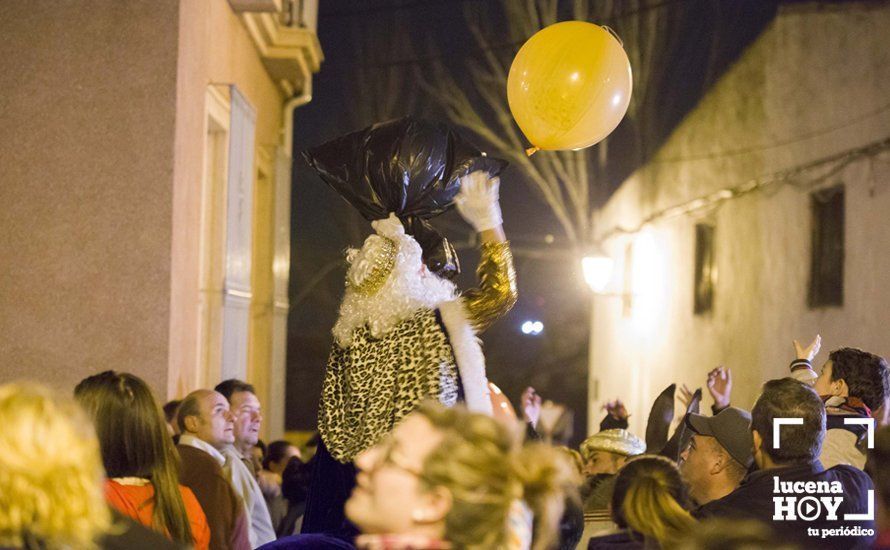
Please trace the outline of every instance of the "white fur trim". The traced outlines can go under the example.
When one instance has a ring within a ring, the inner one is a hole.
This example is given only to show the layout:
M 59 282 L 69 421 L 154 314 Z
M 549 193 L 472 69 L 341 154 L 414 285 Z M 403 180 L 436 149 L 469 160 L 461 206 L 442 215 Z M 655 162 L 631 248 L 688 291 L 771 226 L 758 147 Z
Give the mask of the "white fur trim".
M 493 411 L 486 373 L 485 361 L 480 342 L 476 336 L 469 322 L 461 299 L 445 301 L 439 305 L 442 320 L 451 344 L 460 375 L 466 401 L 466 405 L 469 410 L 474 412 L 492 415 Z

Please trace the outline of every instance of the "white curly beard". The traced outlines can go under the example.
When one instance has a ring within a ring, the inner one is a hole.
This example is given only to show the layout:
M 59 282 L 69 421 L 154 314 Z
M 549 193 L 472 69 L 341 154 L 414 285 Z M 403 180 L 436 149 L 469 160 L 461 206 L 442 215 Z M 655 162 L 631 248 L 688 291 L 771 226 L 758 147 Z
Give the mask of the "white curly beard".
M 351 346 L 355 330 L 367 325 L 373 338 L 381 338 L 401 322 L 410 318 L 421 308 L 435 309 L 443 302 L 454 299 L 458 293 L 454 284 L 429 272 L 423 264 L 421 247 L 413 238 L 401 233 L 385 235 L 397 243 L 398 251 L 394 268 L 381 289 L 372 295 L 368 296 L 356 293 L 348 285 L 340 307 L 338 319 L 332 330 L 336 342 L 342 349 Z M 359 282 L 366 273 L 370 258 L 380 250 L 380 237 L 373 235 L 366 239 L 361 250 L 351 249 L 347 252 L 347 259 L 351 265 L 346 279 Z

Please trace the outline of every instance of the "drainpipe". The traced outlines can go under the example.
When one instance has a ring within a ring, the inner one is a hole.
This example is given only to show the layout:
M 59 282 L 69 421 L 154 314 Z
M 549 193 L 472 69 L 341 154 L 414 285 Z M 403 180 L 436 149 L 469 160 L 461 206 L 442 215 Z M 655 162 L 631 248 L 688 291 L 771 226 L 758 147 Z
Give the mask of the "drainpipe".
M 293 123 L 294 113 L 296 109 L 309 103 L 312 98 L 312 74 L 304 75 L 304 84 L 300 95 L 292 97 L 286 102 L 283 109 L 282 140 L 285 154 L 291 159 L 293 156 Z
M 273 313 L 272 359 L 269 376 L 270 381 L 268 411 L 268 431 L 272 439 L 280 439 L 284 433 L 284 409 L 285 399 L 287 314 L 290 308 L 287 297 L 288 276 L 290 261 L 290 205 L 291 179 L 293 164 L 293 122 L 295 109 L 312 101 L 312 76 L 310 72 L 304 79 L 304 84 L 301 94 L 288 99 L 283 106 L 282 134 L 276 154 L 275 165 L 276 190 L 275 227 L 275 240 L 273 296 Z

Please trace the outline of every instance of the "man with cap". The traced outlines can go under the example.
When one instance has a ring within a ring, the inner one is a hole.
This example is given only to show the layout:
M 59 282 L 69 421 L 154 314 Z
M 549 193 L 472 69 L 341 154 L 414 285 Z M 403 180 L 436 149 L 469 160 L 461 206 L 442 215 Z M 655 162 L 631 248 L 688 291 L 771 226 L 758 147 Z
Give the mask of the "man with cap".
M 628 459 L 643 454 L 646 450 L 646 445 L 642 440 L 624 429 L 607 429 L 599 432 L 589 437 L 582 442 L 580 449 L 584 462 L 584 468 L 583 472 L 588 478 L 581 490 L 585 512 L 603 509 L 607 508 L 613 491 L 616 474 Z
M 680 453 L 680 471 L 690 490 L 690 495 L 701 506 L 728 495 L 738 487 L 753 462 L 752 447 L 752 439 L 750 430 L 751 416 L 747 411 L 733 407 L 727 407 L 715 416 L 710 417 L 692 413 L 686 416 L 685 422 L 692 435 L 687 447 Z
M 867 474 L 855 467 L 841 464 L 825 470 L 819 458 L 826 431 L 826 410 L 821 398 L 813 388 L 793 378 L 783 378 L 766 382 L 751 412 L 751 431 L 754 461 L 759 469 L 750 473 L 734 491 L 699 508 L 693 514 L 700 519 L 715 517 L 758 520 L 772 526 L 777 542 L 789 542 L 806 549 L 826 548 L 848 550 L 852 548 L 872 548 L 874 533 L 873 483 Z

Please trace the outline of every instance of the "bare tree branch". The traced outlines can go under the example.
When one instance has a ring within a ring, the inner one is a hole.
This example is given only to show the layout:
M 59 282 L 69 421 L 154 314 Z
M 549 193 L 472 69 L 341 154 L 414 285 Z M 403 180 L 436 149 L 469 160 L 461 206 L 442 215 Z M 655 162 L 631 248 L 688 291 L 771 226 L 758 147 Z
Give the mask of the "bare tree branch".
M 501 83 L 501 81 L 506 82 L 507 77 L 507 73 L 502 61 L 497 57 L 493 48 L 487 47 L 484 50 L 484 56 L 490 71 L 489 79 L 493 82 Z M 488 46 L 488 41 L 484 36 L 478 24 L 472 22 L 468 27 L 476 40 L 478 44 L 483 44 Z
M 558 14 L 558 0 L 545 0 L 540 3 L 541 20 L 540 25 L 543 28 L 556 23 Z
M 553 213 L 567 238 L 573 242 L 585 242 L 592 237 L 593 203 L 601 195 L 591 191 L 597 183 L 595 175 L 604 173 L 605 153 L 608 149 L 605 139 L 599 146 L 582 151 L 540 152 L 529 159 L 523 152 L 524 137 L 515 123 L 506 101 L 506 84 L 513 51 L 493 44 L 491 38 L 482 30 L 490 27 L 483 21 L 486 13 L 477 3 L 468 3 L 463 10 L 468 29 L 482 55 L 467 65 L 471 90 L 462 89 L 463 75 L 452 75 L 440 62 L 423 72 L 415 71 L 419 88 L 425 92 L 440 106 L 451 121 L 470 130 L 486 141 L 502 156 L 511 161 L 524 172 L 533 189 Z M 647 63 L 659 46 L 661 19 L 641 8 L 641 16 L 631 18 L 623 28 L 628 30 L 624 44 L 634 67 L 635 88 L 629 116 L 640 117 L 646 87 L 650 78 Z M 526 39 L 543 27 L 558 22 L 558 0 L 500 0 L 498 6 L 508 24 L 501 34 L 518 43 Z M 572 0 L 572 12 L 575 19 L 605 22 L 614 18 L 618 3 L 613 0 Z M 637 9 L 644 5 L 644 0 L 627 0 L 620 5 Z M 426 49 L 432 53 L 438 49 L 430 38 Z
M 499 58 L 482 29 L 479 12 L 471 8 L 464 10 L 469 30 L 483 54 L 480 62 L 469 64 L 469 73 L 475 86 L 475 90 L 484 105 L 484 110 L 473 104 L 451 76 L 441 67 L 432 73 L 437 80 L 434 86 L 419 74 L 420 87 L 437 101 L 452 121 L 466 127 L 490 143 L 501 154 L 523 169 L 536 190 L 554 214 L 567 237 L 573 241 L 583 237 L 591 204 L 587 202 L 588 193 L 578 187 L 589 183 L 586 178 L 582 181 L 569 171 L 575 169 L 575 164 L 567 165 L 565 158 L 555 154 L 541 154 L 530 160 L 523 152 L 523 138 L 515 124 L 507 106 L 505 95 L 507 72 L 510 60 Z M 522 3 L 502 1 L 501 8 L 508 17 L 509 36 L 526 38 L 544 26 L 556 21 L 558 3 L 554 0 L 528 0 Z M 494 122 L 497 131 L 493 130 L 487 120 Z

